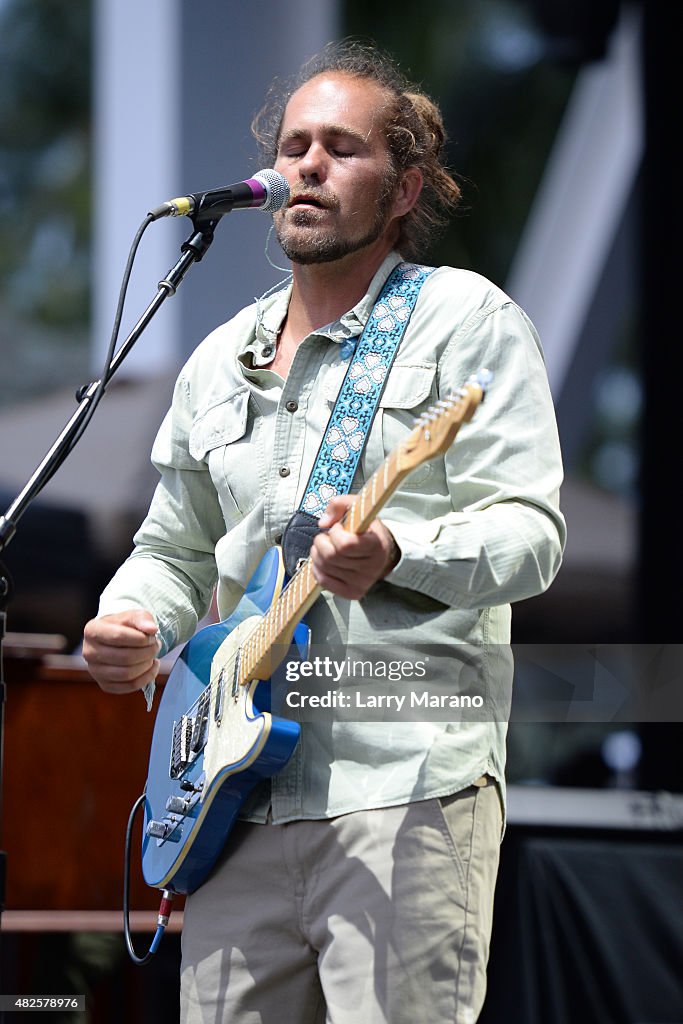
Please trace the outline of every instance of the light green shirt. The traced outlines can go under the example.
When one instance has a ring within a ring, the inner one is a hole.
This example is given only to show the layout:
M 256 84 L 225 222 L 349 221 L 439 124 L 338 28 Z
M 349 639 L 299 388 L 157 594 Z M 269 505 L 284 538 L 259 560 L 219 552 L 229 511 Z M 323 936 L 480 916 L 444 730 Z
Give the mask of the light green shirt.
M 486 398 L 446 455 L 415 469 L 380 514 L 400 546 L 401 558 L 395 569 L 360 601 L 352 602 L 324 593 L 307 616 L 315 645 L 346 644 L 386 659 L 429 651 L 452 651 L 454 681 L 470 644 L 482 653 L 476 672 L 486 708 L 510 688 L 510 603 L 543 592 L 559 569 L 565 525 L 558 508 L 561 462 L 554 415 L 538 338 L 527 316 L 498 288 L 475 273 L 442 266 L 424 284 L 383 393 L 354 484 L 356 491 L 411 428 L 415 417 L 435 401 L 454 391 L 482 366 L 494 372 Z M 165 651 L 190 638 L 209 604 L 215 584 L 221 618 L 232 612 L 261 557 L 279 538 L 302 497 L 323 432 L 348 365 L 350 344 L 361 332 L 384 281 L 401 257 L 387 257 L 360 303 L 338 321 L 306 337 L 297 348 L 286 382 L 269 369 L 290 295 L 288 287 L 248 307 L 212 333 L 191 356 L 178 379 L 171 408 L 155 441 L 151 458 L 162 476 L 148 515 L 135 538 L 136 548 L 101 596 L 100 615 L 140 606 L 156 615 Z M 505 733 L 504 714 L 481 714 L 447 722 L 407 716 L 390 721 L 305 720 L 296 753 L 283 771 L 256 793 L 247 814 L 264 821 L 270 805 L 273 821 L 321 817 L 453 793 L 488 772 L 503 784 Z M 434 659 L 442 685 L 447 658 Z

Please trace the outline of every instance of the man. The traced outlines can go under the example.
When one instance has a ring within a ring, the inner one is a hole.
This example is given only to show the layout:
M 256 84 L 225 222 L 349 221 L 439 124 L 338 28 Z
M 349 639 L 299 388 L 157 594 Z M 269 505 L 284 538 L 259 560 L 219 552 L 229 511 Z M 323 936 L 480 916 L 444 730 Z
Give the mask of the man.
M 184 368 L 152 454 L 162 478 L 133 553 L 103 594 L 99 617 L 86 625 L 84 653 L 95 679 L 108 692 L 130 692 L 154 680 L 159 653 L 190 637 L 217 584 L 220 616 L 230 614 L 259 558 L 279 539 L 303 492 L 352 349 L 391 270 L 415 250 L 458 198 L 458 187 L 442 165 L 443 128 L 438 109 L 375 50 L 342 43 L 314 59 L 258 129 L 291 187 L 291 201 L 274 219 L 280 244 L 293 263 L 292 285 L 248 307 L 204 341 Z M 181 995 L 184 1022 L 433 1022 L 473 1024 L 482 1005 L 502 816 L 505 725 L 490 718 L 482 721 L 304 722 L 298 747 L 284 771 L 253 794 L 217 868 L 186 904 Z M 494 285 L 471 273 L 440 267 L 424 282 L 369 434 L 354 490 L 412 428 L 413 418 L 485 365 L 495 373 L 489 394 L 450 452 L 409 476 L 365 534 L 354 537 L 339 523 L 352 498 L 344 494 L 330 500 L 311 550 L 313 573 L 325 591 L 308 616 L 315 642 L 394 651 L 404 645 L 449 645 L 455 666 L 463 644 L 495 650 L 509 643 L 510 603 L 544 590 L 557 570 L 565 533 L 556 501 L 561 471 L 553 414 L 537 338 L 526 316 Z M 491 690 L 493 670 L 485 658 L 483 686 Z

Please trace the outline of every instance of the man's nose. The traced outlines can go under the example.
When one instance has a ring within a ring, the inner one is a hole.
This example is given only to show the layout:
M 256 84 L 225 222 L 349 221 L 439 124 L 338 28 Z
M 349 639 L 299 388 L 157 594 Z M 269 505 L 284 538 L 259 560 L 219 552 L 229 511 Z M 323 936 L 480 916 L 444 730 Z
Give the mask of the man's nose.
M 308 149 L 304 156 L 298 161 L 298 169 L 300 174 L 303 179 L 309 179 L 313 178 L 320 182 L 324 181 L 327 175 L 327 154 L 324 146 L 318 143 L 313 143 Z

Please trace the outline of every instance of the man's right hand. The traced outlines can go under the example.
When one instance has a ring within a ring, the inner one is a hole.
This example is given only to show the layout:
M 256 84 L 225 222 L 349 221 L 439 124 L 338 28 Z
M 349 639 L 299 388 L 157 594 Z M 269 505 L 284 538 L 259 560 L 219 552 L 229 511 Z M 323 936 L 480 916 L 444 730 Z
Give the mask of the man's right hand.
M 151 613 L 143 609 L 136 608 L 103 616 L 91 620 L 86 624 L 84 632 L 83 656 L 87 663 L 90 673 L 104 691 L 118 694 L 132 692 L 141 688 L 155 679 L 160 665 L 157 655 L 161 645 L 157 635 L 158 626 Z

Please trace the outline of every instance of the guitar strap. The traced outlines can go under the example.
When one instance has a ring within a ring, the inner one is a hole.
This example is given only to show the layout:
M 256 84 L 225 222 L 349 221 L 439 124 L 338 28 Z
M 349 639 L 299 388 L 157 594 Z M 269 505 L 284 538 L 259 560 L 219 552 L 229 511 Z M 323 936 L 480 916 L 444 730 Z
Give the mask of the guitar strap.
M 395 267 L 382 288 L 353 354 L 324 435 L 305 491 L 298 510 L 292 515 L 283 534 L 282 546 L 285 569 L 292 576 L 300 560 L 308 557 L 311 543 L 318 530 L 318 519 L 331 498 L 349 491 L 376 412 L 388 374 L 414 308 L 422 285 L 435 268 L 402 262 Z

